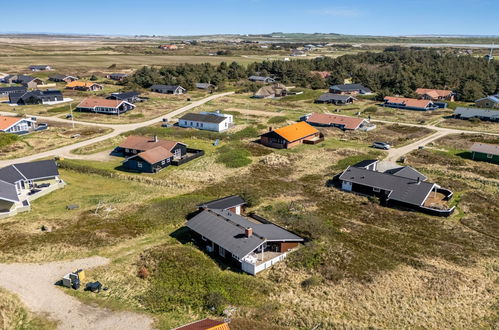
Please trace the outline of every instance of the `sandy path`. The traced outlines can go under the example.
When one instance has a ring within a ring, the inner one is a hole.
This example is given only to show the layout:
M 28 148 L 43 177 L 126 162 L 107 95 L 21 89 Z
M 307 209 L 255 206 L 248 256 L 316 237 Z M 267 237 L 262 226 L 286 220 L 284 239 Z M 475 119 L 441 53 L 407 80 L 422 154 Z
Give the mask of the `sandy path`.
M 108 264 L 110 259 L 99 257 L 93 257 L 84 259 L 38 264 L 21 263 L 7 264 L 0 264 L 0 286 L 18 295 L 23 302 L 32 312 L 44 314 L 53 319 L 58 321 L 58 329 L 71 329 L 75 330 L 84 329 L 152 329 L 152 319 L 144 315 L 131 312 L 116 312 L 103 308 L 86 305 L 70 295 L 65 294 L 64 290 L 54 285 L 59 280 L 68 272 L 81 268 L 86 269 Z

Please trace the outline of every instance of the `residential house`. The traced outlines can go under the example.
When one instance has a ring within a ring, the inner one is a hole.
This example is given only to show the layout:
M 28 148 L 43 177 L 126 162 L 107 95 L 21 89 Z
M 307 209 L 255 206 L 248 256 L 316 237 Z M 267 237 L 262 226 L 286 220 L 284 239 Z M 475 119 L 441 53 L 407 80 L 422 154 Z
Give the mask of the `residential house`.
M 8 84 L 14 84 L 12 83 L 20 84 L 28 88 L 29 89 L 36 89 L 39 85 L 43 85 L 44 83 L 41 79 L 26 75 L 9 75 L 5 77 L 4 77 L 3 81 Z
M 205 319 L 201 320 L 190 323 L 173 329 L 171 330 L 230 330 L 229 323 L 223 321 L 219 321 L 205 318 L 207 319 Z
M 181 86 L 177 85 L 154 85 L 149 89 L 153 92 L 155 92 L 165 94 L 172 94 L 177 95 L 184 94 L 188 91 L 187 90 Z
M 48 65 L 31 65 L 33 66 L 29 66 L 29 69 L 34 72 L 41 71 L 48 71 L 52 70 L 52 67 Z
M 0 169 L 0 218 L 12 216 L 20 212 L 29 211 L 31 207 L 30 202 L 55 190 L 65 186 L 64 181 L 59 178 L 59 173 L 57 165 L 54 160 L 45 160 L 33 162 L 13 164 Z
M 196 128 L 202 130 L 206 130 L 218 132 L 226 131 L 233 126 L 233 116 L 228 114 L 223 114 L 218 111 L 216 112 L 187 113 L 179 119 L 178 124 L 180 127 L 189 128 Z
M 475 106 L 479 107 L 480 108 L 499 108 L 499 94 L 494 95 L 488 96 L 487 97 L 479 99 L 475 101 Z
M 324 79 L 326 79 L 330 77 L 331 75 L 331 73 L 327 71 L 311 71 L 310 74 L 312 75 L 316 75 Z
M 326 94 L 322 94 L 319 98 L 315 100 L 315 103 L 320 104 L 328 104 L 341 105 L 350 104 L 355 103 L 353 102 L 357 100 L 351 95 L 340 94 L 330 93 L 324 93 Z
M 118 115 L 134 109 L 135 105 L 125 101 L 121 100 L 113 100 L 98 98 L 86 98 L 76 106 L 76 111 L 100 113 L 105 114 Z
M 195 86 L 198 89 L 208 90 L 212 91 L 216 89 L 216 86 L 210 83 L 196 83 Z
M 69 83 L 68 83 L 65 88 L 68 89 L 83 91 L 101 91 L 103 88 L 103 86 L 99 84 L 93 82 L 73 81 Z
M 424 111 L 435 110 L 439 108 L 433 101 L 429 100 L 398 97 L 393 97 L 388 96 L 384 98 L 383 107 L 399 108 L 397 109 L 411 110 Z
M 106 75 L 106 78 L 117 81 L 122 81 L 129 76 L 127 75 L 129 74 L 119 73 L 114 73 Z
M 164 44 L 166 45 L 161 45 L 157 48 L 159 48 L 163 50 L 177 50 L 179 47 L 177 45 L 171 44 Z
M 179 160 L 186 156 L 188 149 L 186 145 L 177 141 L 161 140 L 155 136 L 152 138 L 141 136 L 129 136 L 126 140 L 122 142 L 116 150 L 116 152 L 121 154 L 127 158 L 123 163 L 123 165 L 127 170 L 148 173 L 155 173 L 172 164 L 174 160 Z
M 107 99 L 114 100 L 119 100 L 128 102 L 133 104 L 142 100 L 140 97 L 140 92 L 130 91 L 128 92 L 120 92 L 112 93 L 109 97 L 108 95 Z
M 247 204 L 245 200 L 241 197 L 237 195 L 233 195 L 225 197 L 219 199 L 199 204 L 198 207 L 200 211 L 207 209 L 214 209 L 222 211 L 229 211 L 238 215 L 241 215 L 244 211 Z
M 261 87 L 258 91 L 254 93 L 253 98 L 258 98 L 262 99 L 273 98 L 283 97 L 287 95 L 288 93 L 286 86 L 280 83 L 274 83 L 274 84 Z
M 248 79 L 253 82 L 270 83 L 275 83 L 275 79 L 274 79 L 270 77 L 259 76 L 253 75 L 254 76 L 250 76 Z
M 339 85 L 334 85 L 330 87 L 329 91 L 330 93 L 339 94 L 346 94 L 355 95 L 359 94 L 364 95 L 372 94 L 372 90 L 360 84 L 341 84 Z
M 470 149 L 472 153 L 472 159 L 477 160 L 491 162 L 499 165 L 499 145 L 490 144 L 484 143 L 474 143 Z
M 326 127 L 334 127 L 339 128 L 343 130 L 358 130 L 369 131 L 375 129 L 376 125 L 371 123 L 367 120 L 362 118 L 352 117 L 332 114 L 322 113 L 313 113 L 300 118 L 309 124 L 313 126 Z
M 22 134 L 27 133 L 36 129 L 36 118 L 33 117 L 29 118 L 20 117 L 6 116 L 0 116 L 0 131 L 6 133 L 18 134 Z
M 453 91 L 449 90 L 430 89 L 424 88 L 419 88 L 417 89 L 416 90 L 416 94 L 420 97 L 418 98 L 434 101 L 454 101 L 455 99 L 455 94 Z
M 307 53 L 306 52 L 302 50 L 294 49 L 290 54 L 290 56 L 295 57 L 303 57 L 307 56 Z
M 64 82 L 68 83 L 79 80 L 78 79 L 78 78 L 73 76 L 60 74 L 56 74 L 49 77 L 49 80 L 55 82 Z
M 499 122 L 499 109 L 474 108 L 470 107 L 457 107 L 453 114 L 454 117 L 460 119 L 465 119 L 478 118 L 482 120 L 492 121 Z
M 9 96 L 10 94 L 15 93 L 19 94 L 20 93 L 24 93 L 27 91 L 26 87 L 22 86 L 13 86 L 11 87 L 0 87 L 0 98 L 4 98 Z
M 226 204 L 223 209 L 209 208 L 204 208 L 187 222 L 187 226 L 191 231 L 194 238 L 198 245 L 226 263 L 234 266 L 249 274 L 254 275 L 285 259 L 289 253 L 297 249 L 304 239 L 269 221 L 253 214 L 251 220 L 245 216 L 237 214 L 229 210 L 235 206 Z
M 382 205 L 407 208 L 434 215 L 443 216 L 449 216 L 453 212 L 455 207 L 448 208 L 448 201 L 452 198 L 453 194 L 450 190 L 442 188 L 438 185 L 434 183 L 428 182 L 426 176 L 408 166 L 401 166 L 395 163 L 386 162 L 382 162 L 375 160 L 366 160 L 349 167 L 343 172 L 335 177 L 333 180 L 342 190 L 377 197 Z
M 315 144 L 324 140 L 323 135 L 315 128 L 303 121 L 273 130 L 270 127 L 268 132 L 260 136 L 260 143 L 266 146 L 281 149 L 287 149 L 303 143 L 311 144 Z
M 49 89 L 44 91 L 37 90 L 18 93 L 13 93 L 9 94 L 9 103 L 13 104 L 22 105 L 50 104 L 54 104 L 64 102 L 64 98 L 62 92 L 58 90 L 53 90 Z

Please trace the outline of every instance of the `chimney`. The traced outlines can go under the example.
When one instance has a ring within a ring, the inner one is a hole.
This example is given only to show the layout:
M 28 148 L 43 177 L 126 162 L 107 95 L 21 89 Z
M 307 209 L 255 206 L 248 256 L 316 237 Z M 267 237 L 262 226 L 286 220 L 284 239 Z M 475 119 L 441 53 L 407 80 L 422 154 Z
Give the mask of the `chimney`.
M 421 182 L 421 180 L 419 176 L 417 178 L 417 184 L 419 185 Z
M 272 131 L 272 127 L 270 125 L 269 130 L 270 133 Z
M 153 142 L 158 142 L 158 138 L 157 135 L 154 135 L 153 140 Z
M 249 228 L 246 228 L 245 231 L 246 237 L 251 237 L 253 234 L 253 230 L 250 226 Z

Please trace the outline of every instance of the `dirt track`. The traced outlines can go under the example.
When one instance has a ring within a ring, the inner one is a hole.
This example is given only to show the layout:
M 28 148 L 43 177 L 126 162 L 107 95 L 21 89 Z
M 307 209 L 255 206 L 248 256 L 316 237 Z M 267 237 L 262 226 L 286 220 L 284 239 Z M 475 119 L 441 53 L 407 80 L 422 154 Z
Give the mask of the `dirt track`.
M 71 329 L 75 330 L 84 329 L 104 329 L 108 330 L 115 329 L 152 329 L 152 319 L 144 315 L 131 312 L 117 312 L 84 304 L 75 298 L 64 293 L 64 289 L 54 285 L 64 275 L 79 268 L 86 269 L 107 264 L 110 260 L 100 257 L 93 257 L 84 259 L 70 261 L 54 262 L 42 264 L 0 264 L 0 286 L 18 295 L 26 306 L 33 312 L 44 314 L 58 322 L 58 329 Z

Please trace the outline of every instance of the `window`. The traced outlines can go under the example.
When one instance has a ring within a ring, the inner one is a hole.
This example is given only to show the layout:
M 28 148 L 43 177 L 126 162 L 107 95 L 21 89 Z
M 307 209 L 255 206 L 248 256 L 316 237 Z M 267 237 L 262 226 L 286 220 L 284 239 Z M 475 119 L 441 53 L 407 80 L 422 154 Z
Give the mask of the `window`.
M 207 239 L 203 236 L 201 236 L 201 238 L 203 241 L 207 241 Z
M 137 165 L 139 168 L 142 168 L 143 166 L 142 162 L 138 162 Z
M 127 148 L 125 148 L 125 152 L 127 152 L 128 154 L 129 150 L 128 148 Z
M 380 188 L 377 188 L 373 187 L 373 192 L 380 192 Z
M 492 159 L 493 157 L 493 155 L 491 154 L 487 154 L 487 158 Z
M 165 165 L 165 160 L 162 160 L 161 163 L 161 165 Z
M 225 257 L 225 249 L 220 246 L 219 247 L 219 255 L 223 257 Z
M 233 256 L 231 257 L 237 260 L 240 261 L 240 258 L 233 254 L 231 254 Z

